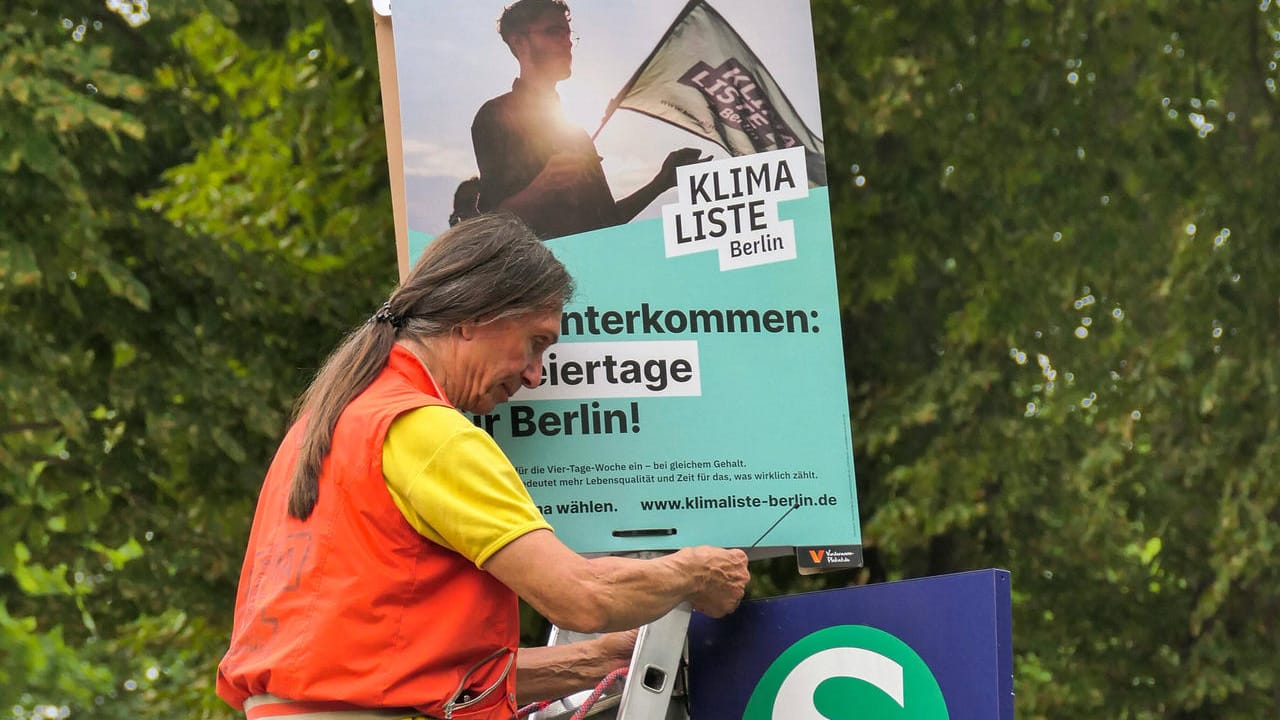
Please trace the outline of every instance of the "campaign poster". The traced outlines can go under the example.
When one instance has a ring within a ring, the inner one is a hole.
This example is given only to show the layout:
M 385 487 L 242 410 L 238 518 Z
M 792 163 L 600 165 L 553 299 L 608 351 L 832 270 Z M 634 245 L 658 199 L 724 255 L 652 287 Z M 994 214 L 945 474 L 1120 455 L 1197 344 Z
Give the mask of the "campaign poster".
M 478 213 L 507 210 L 523 218 L 574 274 L 578 291 L 565 310 L 560 341 L 546 352 L 542 385 L 521 392 L 486 416 L 475 417 L 511 458 L 543 513 L 568 545 L 585 554 L 661 550 L 703 544 L 771 550 L 814 547 L 825 565 L 856 563 L 861 545 L 810 12 L 807 0 L 577 0 L 571 1 L 407 0 L 392 7 L 411 261 L 437 233 Z

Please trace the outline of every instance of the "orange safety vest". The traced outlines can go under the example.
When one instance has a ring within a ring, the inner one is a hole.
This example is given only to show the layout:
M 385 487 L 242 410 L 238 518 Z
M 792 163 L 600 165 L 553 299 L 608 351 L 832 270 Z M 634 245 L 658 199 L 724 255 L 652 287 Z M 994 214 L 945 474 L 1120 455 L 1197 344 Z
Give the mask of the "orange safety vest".
M 319 500 L 306 522 L 287 515 L 287 497 L 302 437 L 302 421 L 289 430 L 268 471 L 255 515 L 238 589 L 231 646 L 219 666 L 216 692 L 233 707 L 242 708 L 251 695 L 285 700 L 297 706 L 258 716 L 324 709 L 410 708 L 440 718 L 512 718 L 516 712 L 514 659 L 519 637 L 518 599 L 512 591 L 464 557 L 424 538 L 407 522 L 391 498 L 382 471 L 382 445 L 391 422 L 403 412 L 429 405 L 449 404 L 417 357 L 398 345 L 391 351 L 386 368 L 341 414 L 319 479 Z

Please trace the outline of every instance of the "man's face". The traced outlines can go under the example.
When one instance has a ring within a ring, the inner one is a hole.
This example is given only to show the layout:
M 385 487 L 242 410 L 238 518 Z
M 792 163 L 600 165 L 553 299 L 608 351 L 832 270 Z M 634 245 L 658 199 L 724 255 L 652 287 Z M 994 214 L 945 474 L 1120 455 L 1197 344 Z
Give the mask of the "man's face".
M 536 387 L 541 381 L 543 352 L 559 338 L 561 311 L 544 311 L 467 326 L 464 330 L 456 367 L 456 382 L 451 382 L 450 399 L 457 407 L 475 413 L 488 413 L 498 404 L 506 401 L 523 386 Z
M 572 54 L 572 36 L 568 20 L 560 13 L 550 13 L 535 19 L 528 27 L 513 38 L 513 49 L 522 66 L 547 78 L 557 82 L 568 78 L 571 72 Z

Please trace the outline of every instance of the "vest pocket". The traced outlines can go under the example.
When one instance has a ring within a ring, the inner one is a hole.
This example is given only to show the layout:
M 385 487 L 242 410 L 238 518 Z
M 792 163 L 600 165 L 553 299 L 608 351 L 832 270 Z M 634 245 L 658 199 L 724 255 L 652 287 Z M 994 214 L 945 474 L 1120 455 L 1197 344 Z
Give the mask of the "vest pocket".
M 458 687 L 453 695 L 444 705 L 444 720 L 462 720 L 487 716 L 495 710 L 495 705 L 508 705 L 506 696 L 501 690 L 505 686 L 516 657 L 516 652 L 508 648 L 501 648 L 469 668 L 460 681 Z M 507 656 L 499 677 L 488 687 L 478 691 L 468 689 L 468 681 L 479 669 L 505 655 Z M 496 694 L 496 702 L 484 702 Z

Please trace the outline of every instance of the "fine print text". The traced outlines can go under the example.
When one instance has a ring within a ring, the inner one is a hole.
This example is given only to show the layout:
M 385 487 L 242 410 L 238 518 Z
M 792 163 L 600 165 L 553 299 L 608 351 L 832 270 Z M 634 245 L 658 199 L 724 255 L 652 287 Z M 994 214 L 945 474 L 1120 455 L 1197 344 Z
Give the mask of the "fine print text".
M 549 497 L 543 488 L 556 488 L 554 500 L 545 500 L 538 505 L 544 515 L 577 515 L 594 513 L 741 510 L 834 507 L 840 503 L 838 497 L 826 492 L 801 492 L 787 485 L 798 480 L 801 487 L 810 486 L 818 479 L 817 473 L 807 468 L 752 469 L 740 458 L 708 460 L 669 460 L 582 463 L 566 462 L 515 466 L 526 486 L 539 497 Z M 652 487 L 658 494 L 641 498 L 630 492 L 623 501 L 611 488 L 619 485 Z M 718 482 L 733 490 L 728 495 L 715 492 Z

